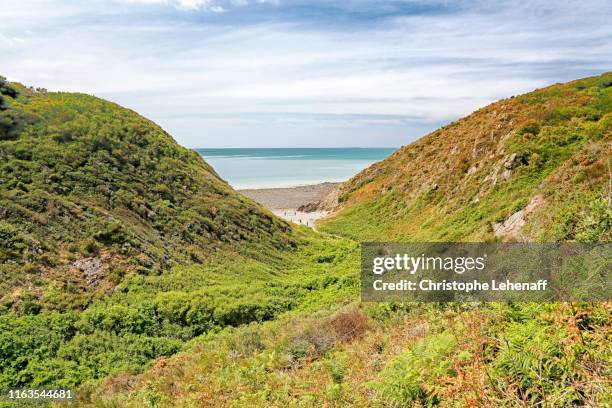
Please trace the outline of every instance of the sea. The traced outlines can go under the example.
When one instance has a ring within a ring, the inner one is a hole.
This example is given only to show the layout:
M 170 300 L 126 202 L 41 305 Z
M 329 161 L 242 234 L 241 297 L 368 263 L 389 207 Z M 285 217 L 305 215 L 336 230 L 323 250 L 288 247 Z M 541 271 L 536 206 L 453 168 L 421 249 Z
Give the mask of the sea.
M 326 182 L 339 182 L 347 180 L 373 163 L 381 160 L 390 155 L 397 148 L 350 148 L 203 148 L 195 149 L 217 172 L 220 176 L 236 189 L 283 187 L 288 187 Z

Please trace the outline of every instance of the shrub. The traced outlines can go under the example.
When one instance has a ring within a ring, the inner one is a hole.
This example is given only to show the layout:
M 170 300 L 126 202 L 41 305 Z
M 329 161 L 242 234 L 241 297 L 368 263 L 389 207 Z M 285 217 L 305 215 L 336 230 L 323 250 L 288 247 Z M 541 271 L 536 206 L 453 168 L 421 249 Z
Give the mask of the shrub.
M 18 91 L 12 86 L 11 86 L 9 82 L 7 82 L 5 77 L 1 76 L 0 77 L 0 95 L 4 95 L 8 96 L 12 98 L 16 98 L 18 95 Z
M 608 80 L 604 81 L 599 84 L 599 88 L 603 89 L 607 88 L 612 87 L 612 80 Z
M 99 251 L 99 248 L 96 242 L 92 237 L 84 242 L 83 241 L 81 253 L 85 255 L 97 255 Z
M 358 309 L 356 308 L 352 308 L 347 310 L 336 313 L 330 320 L 330 325 L 337 339 L 341 341 L 350 341 L 361 336 L 368 330 L 369 326 L 367 316 Z
M 125 242 L 126 238 L 126 234 L 121 225 L 120 221 L 114 221 L 106 224 L 102 230 L 95 233 L 93 237 L 98 241 L 108 245 Z
M 512 213 L 515 213 L 523 209 L 527 206 L 529 202 L 529 198 L 527 197 L 523 197 L 515 202 L 513 205 L 512 209 Z
M 21 257 L 21 253 L 27 246 L 26 240 L 16 227 L 6 222 L 0 220 L 0 261 L 17 258 Z
M 265 347 L 263 340 L 261 329 L 256 324 L 252 324 L 240 330 L 239 335 L 231 336 L 228 342 L 228 348 L 241 356 L 248 356 L 252 354 L 263 350 Z
M 576 240 L 584 242 L 608 242 L 612 241 L 612 209 L 607 200 L 603 197 L 598 197 L 591 202 L 589 210 L 585 211 L 581 219 L 576 228 Z
M 368 320 L 366 315 L 356 308 L 349 308 L 351 309 L 341 310 L 329 318 L 321 319 L 309 319 L 302 321 L 301 325 L 288 336 L 285 341 L 285 347 L 288 354 L 295 360 L 306 358 L 317 359 L 333 347 L 339 342 L 343 342 L 350 341 L 362 336 L 369 328 Z
M 27 290 L 23 290 L 19 295 L 13 307 L 15 311 L 18 315 L 34 315 L 39 313 L 41 309 L 40 303 L 36 295 Z
M 308 357 L 313 358 L 317 358 L 332 348 L 335 342 L 335 338 L 326 321 L 309 320 L 303 323 L 303 325 L 296 330 L 296 333 L 291 335 L 288 340 L 288 352 L 294 360 Z
M 537 122 L 533 121 L 529 122 L 518 130 L 517 134 L 521 135 L 530 134 L 534 135 L 538 135 L 540 131 L 540 126 Z

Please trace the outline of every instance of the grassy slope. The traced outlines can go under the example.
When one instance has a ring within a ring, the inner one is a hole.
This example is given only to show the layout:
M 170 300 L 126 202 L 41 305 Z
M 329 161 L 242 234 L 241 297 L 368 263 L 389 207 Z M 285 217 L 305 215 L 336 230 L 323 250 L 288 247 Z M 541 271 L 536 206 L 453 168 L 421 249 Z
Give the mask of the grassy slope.
M 192 337 L 251 322 L 269 321 L 285 311 L 307 306 L 310 293 L 322 290 L 341 293 L 356 288 L 355 277 L 346 278 L 345 256 L 355 258 L 355 244 L 339 239 L 322 239 L 308 229 L 293 228 L 251 200 L 234 192 L 195 152 L 180 147 L 158 126 L 128 109 L 84 94 L 35 92 L 18 84 L 8 84 L 0 79 L 0 295 L 0 387 L 23 386 L 73 386 L 97 380 L 115 372 L 141 373 L 157 356 L 169 356 L 184 348 Z
M 611 304 L 458 304 L 436 305 L 402 304 L 357 304 L 348 288 L 339 298 L 335 292 L 313 292 L 312 308 L 297 308 L 274 321 L 229 329 L 195 339 L 190 350 L 172 359 L 162 359 L 140 378 L 122 374 L 110 378 L 88 396 L 94 405 L 161 406 L 208 406 L 315 407 L 367 406 L 380 407 L 437 405 L 459 407 L 523 406 L 542 405 L 551 406 L 610 405 L 612 353 L 609 340 Z M 533 194 L 543 194 L 546 205 L 532 213 L 523 233 L 537 238 L 609 240 L 610 228 L 606 164 L 610 157 L 610 86 L 610 74 L 540 91 L 492 105 L 397 152 L 392 157 L 366 170 L 344 186 L 344 210 L 323 224 L 325 230 L 360 239 L 492 239 L 491 225 L 525 206 Z M 488 177 L 515 151 L 519 158 L 506 181 L 500 168 L 496 185 Z M 349 256 L 344 267 L 357 268 L 357 258 Z M 478 163 L 479 168 L 466 176 L 466 170 Z
M 600 237 L 594 237 L 590 223 L 600 221 L 610 198 L 610 166 L 612 131 L 612 72 L 604 75 L 553 86 L 491 104 L 402 148 L 385 160 L 366 169 L 343 185 L 340 197 L 341 210 L 321 224 L 322 230 L 361 240 L 468 240 L 477 241 L 494 239 L 494 225 L 523 209 L 538 194 L 544 200 L 528 218 L 527 225 L 517 238 L 527 239 L 572 240 L 611 239 L 609 225 L 601 225 Z

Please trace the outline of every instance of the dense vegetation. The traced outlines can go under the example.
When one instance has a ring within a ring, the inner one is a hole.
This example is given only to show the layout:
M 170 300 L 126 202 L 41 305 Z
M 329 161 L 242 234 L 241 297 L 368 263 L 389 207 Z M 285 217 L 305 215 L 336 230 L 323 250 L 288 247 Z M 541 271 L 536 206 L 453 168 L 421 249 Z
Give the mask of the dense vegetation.
M 93 401 L 93 405 L 138 407 L 145 406 L 233 406 L 295 406 L 318 407 L 363 406 L 384 407 L 429 406 L 487 407 L 498 406 L 605 406 L 610 403 L 610 364 L 612 353 L 609 343 L 610 304 L 457 304 L 435 305 L 411 304 L 352 304 L 328 307 L 331 296 L 326 296 L 314 314 L 311 310 L 295 310 L 273 321 L 229 329 L 195 339 L 189 351 L 170 359 L 159 359 L 154 367 L 141 377 L 115 375 L 93 390 L 83 389 L 84 397 Z
M 85 95 L 38 91 L 0 81 L 0 321 L 0 386 L 77 387 L 80 405 L 117 407 L 370 406 L 606 406 L 612 404 L 611 304 L 607 303 L 537 304 L 371 304 L 358 302 L 359 250 L 355 241 L 288 225 L 227 186 L 196 154 L 180 147 L 159 127 L 125 108 Z M 392 157 L 364 171 L 342 187 L 340 212 L 322 224 L 323 230 L 355 239 L 440 240 L 530 239 L 609 241 L 611 232 L 610 186 L 612 74 L 551 87 L 493 104 L 396 152 Z M 514 228 L 507 219 L 522 220 Z
M 169 356 L 185 348 L 189 340 L 204 333 L 214 333 L 225 327 L 231 327 L 273 319 L 285 311 L 307 307 L 324 292 L 332 294 L 334 298 L 354 296 L 358 283 L 347 262 L 354 261 L 357 247 L 352 243 L 335 239 L 315 242 L 304 236 L 304 248 L 285 254 L 278 253 L 278 258 L 268 263 L 240 256 L 232 260 L 219 255 L 202 264 L 177 266 L 162 274 L 145 276 L 136 274 L 126 277 L 106 299 L 95 301 L 83 311 L 22 313 L 18 318 L 13 312 L 0 316 L 0 384 L 5 387 L 26 385 L 71 387 L 115 373 L 138 373 L 148 367 L 153 359 L 160 356 Z M 321 256 L 329 252 L 329 248 L 336 248 L 339 256 Z

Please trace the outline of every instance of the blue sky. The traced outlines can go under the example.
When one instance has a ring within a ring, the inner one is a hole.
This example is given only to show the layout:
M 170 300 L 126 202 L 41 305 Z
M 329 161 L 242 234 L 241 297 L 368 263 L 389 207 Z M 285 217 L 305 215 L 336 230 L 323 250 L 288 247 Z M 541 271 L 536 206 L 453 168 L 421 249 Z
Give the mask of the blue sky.
M 608 1 L 410 1 L 160 0 L 51 1 L 3 0 L 0 9 L 0 73 L 10 79 L 52 90 L 79 91 L 97 95 L 131 108 L 162 125 L 181 144 L 190 147 L 400 146 L 495 100 L 551 84 L 612 70 L 612 3 Z

